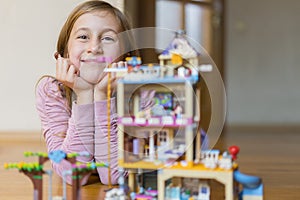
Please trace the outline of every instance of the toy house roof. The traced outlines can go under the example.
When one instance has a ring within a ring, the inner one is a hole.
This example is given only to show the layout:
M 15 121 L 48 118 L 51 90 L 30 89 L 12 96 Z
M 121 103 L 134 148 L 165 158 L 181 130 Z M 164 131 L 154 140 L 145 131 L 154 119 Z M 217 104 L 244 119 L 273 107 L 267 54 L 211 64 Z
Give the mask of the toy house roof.
M 172 55 L 172 54 L 176 54 L 181 56 L 181 57 L 185 59 L 194 58 L 199 56 L 199 53 L 193 48 L 185 37 L 183 33 L 176 33 L 176 35 L 165 50 L 159 55 L 159 59 L 171 59 Z

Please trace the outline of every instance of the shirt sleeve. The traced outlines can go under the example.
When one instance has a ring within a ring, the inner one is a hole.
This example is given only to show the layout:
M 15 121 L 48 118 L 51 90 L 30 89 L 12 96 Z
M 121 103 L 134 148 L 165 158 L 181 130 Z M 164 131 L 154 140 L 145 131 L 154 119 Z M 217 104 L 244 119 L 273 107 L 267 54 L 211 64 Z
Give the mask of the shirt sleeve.
M 66 153 L 83 152 L 87 152 L 91 155 L 88 157 L 78 157 L 78 161 L 85 162 L 89 162 L 93 160 L 94 150 L 94 104 L 78 105 L 73 102 L 71 109 L 67 101 L 63 96 L 59 88 L 59 82 L 51 77 L 43 77 L 36 86 L 36 106 L 41 122 L 42 132 L 46 142 L 48 152 L 55 150 L 61 150 Z M 61 176 L 65 170 L 70 170 L 71 166 L 67 161 L 63 161 L 58 164 L 52 162 L 53 170 Z M 72 180 L 69 175 L 66 180 L 70 185 Z M 83 178 L 82 184 L 87 183 L 87 178 Z
M 119 176 L 118 167 L 118 149 L 117 126 L 117 116 L 116 111 L 115 98 L 112 98 L 111 101 L 110 122 L 111 120 L 110 143 L 110 158 L 111 162 L 108 163 L 108 143 L 107 112 L 107 100 L 95 102 L 95 160 L 98 162 L 103 162 L 110 164 L 111 174 L 111 184 L 117 184 Z M 97 168 L 100 179 L 103 184 L 108 184 L 108 168 Z

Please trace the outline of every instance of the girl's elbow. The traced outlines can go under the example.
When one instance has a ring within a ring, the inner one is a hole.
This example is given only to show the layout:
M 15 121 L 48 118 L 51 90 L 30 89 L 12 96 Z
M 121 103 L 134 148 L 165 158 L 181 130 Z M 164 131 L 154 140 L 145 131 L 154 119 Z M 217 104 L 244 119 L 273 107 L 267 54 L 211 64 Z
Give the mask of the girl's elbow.
M 109 185 L 110 182 L 113 186 L 114 185 L 118 184 L 119 174 L 119 172 L 114 170 L 111 173 L 111 177 L 110 177 L 111 179 L 109 183 L 109 179 L 108 172 L 104 174 L 102 172 L 102 175 L 100 175 L 100 179 L 102 184 Z
M 101 178 L 101 183 L 105 185 L 109 185 L 109 178 L 107 177 L 101 177 L 100 180 Z M 118 177 L 111 177 L 111 184 L 114 185 L 118 184 Z

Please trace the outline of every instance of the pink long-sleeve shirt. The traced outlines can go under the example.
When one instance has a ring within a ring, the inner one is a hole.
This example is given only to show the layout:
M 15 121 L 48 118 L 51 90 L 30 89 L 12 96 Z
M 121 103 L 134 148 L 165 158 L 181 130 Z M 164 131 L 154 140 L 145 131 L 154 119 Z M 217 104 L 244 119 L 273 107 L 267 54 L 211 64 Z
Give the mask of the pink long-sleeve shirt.
M 108 149 L 107 134 L 107 101 L 100 101 L 92 104 L 78 105 L 73 101 L 71 109 L 67 101 L 63 96 L 59 86 L 60 83 L 52 77 L 45 76 L 40 80 L 36 88 L 36 107 L 41 120 L 42 132 L 46 142 L 48 152 L 55 150 L 61 150 L 66 153 L 83 152 L 89 152 L 90 156 L 88 157 L 78 157 L 78 161 L 86 163 L 91 161 L 102 162 L 107 162 Z M 119 176 L 117 165 L 117 119 L 115 103 L 115 99 L 112 97 L 111 106 L 111 146 L 110 150 L 111 154 L 111 160 L 110 164 L 111 172 L 112 184 L 116 184 Z M 71 164 L 64 160 L 58 164 L 52 162 L 52 165 L 55 172 L 61 176 L 65 170 L 71 169 Z M 104 168 L 97 168 L 100 180 L 104 184 L 108 184 L 108 169 Z M 82 180 L 82 184 L 86 183 L 88 179 L 88 175 Z M 67 182 L 71 185 L 71 177 L 67 176 Z

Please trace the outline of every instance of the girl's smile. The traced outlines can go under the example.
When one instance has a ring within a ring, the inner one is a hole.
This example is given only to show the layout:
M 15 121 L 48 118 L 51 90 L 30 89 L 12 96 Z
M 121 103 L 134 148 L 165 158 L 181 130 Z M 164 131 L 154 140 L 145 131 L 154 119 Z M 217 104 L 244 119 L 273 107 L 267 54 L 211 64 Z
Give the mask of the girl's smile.
M 85 58 L 80 60 L 81 62 L 88 63 L 105 63 L 107 59 L 103 56 L 97 56 L 99 57 L 89 58 Z

